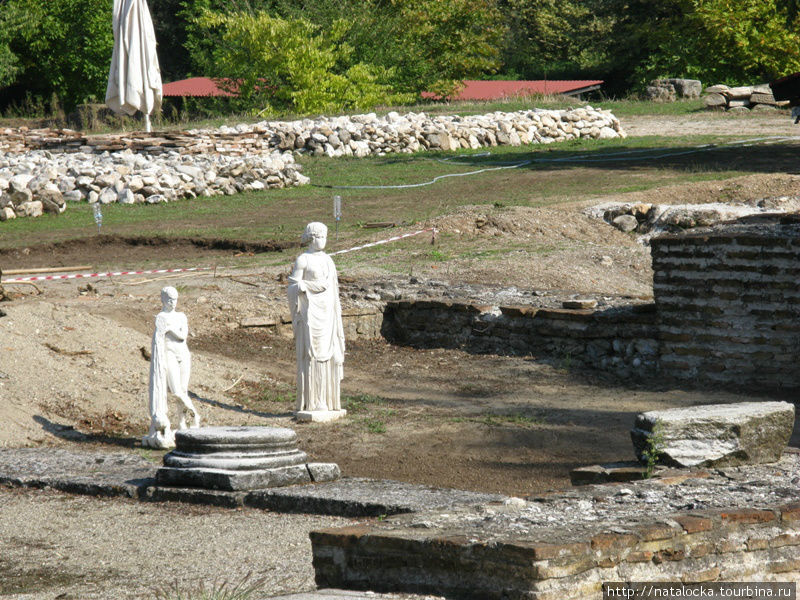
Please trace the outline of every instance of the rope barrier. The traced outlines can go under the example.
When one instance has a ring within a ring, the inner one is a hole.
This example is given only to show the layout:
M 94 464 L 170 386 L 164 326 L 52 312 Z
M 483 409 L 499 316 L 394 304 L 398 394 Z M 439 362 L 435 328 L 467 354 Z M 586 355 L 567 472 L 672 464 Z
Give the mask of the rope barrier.
M 211 267 L 194 267 L 190 268 L 179 268 L 148 270 L 122 271 L 98 273 L 84 273 L 65 275 L 55 275 L 23 277 L 0 280 L 0 283 L 28 282 L 91 278 L 110 277 L 115 276 L 138 275 L 188 272 L 208 269 Z
M 212 267 L 192 267 L 190 268 L 174 268 L 147 270 L 118 271 L 99 273 L 81 273 L 65 275 L 48 275 L 23 277 L 3 279 L 0 284 L 23 283 L 41 281 L 46 281 L 111 277 L 133 275 L 142 275 L 176 273 L 190 272 L 208 270 Z M 427 232 L 433 232 L 432 243 L 435 239 L 437 228 L 427 228 L 412 232 L 334 252 L 329 254 L 333 256 L 343 254 L 396 241 L 418 235 Z

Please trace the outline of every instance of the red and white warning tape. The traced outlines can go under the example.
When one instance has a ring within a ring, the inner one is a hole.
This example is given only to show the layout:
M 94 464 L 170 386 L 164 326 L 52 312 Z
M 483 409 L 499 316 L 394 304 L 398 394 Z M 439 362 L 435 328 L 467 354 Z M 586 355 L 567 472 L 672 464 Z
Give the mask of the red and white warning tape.
M 55 275 L 35 276 L 3 279 L 0 283 L 28 282 L 77 279 L 121 276 L 134 275 L 142 275 L 189 272 L 203 270 L 207 270 L 211 267 L 194 267 L 190 268 L 182 268 L 147 270 L 123 271 L 97 273 L 84 273 L 64 275 Z M 331 255 L 337 255 L 355 251 L 396 241 L 421 234 L 427 232 L 433 232 L 434 240 L 437 230 L 436 228 L 427 228 L 420 230 L 404 234 L 383 240 L 378 241 L 331 253 Z
M 416 231 L 386 239 L 343 250 L 330 253 L 331 256 L 350 252 L 380 245 L 396 241 L 421 234 L 427 232 L 432 232 L 435 239 L 437 228 L 427 228 L 425 229 Z
M 0 283 L 26 282 L 88 278 L 109 277 L 115 276 L 136 275 L 175 273 L 195 271 L 207 269 L 209 267 L 195 267 L 191 268 L 185 268 L 146 270 L 110 272 L 98 273 L 84 273 L 64 275 L 54 275 L 38 276 L 3 279 Z

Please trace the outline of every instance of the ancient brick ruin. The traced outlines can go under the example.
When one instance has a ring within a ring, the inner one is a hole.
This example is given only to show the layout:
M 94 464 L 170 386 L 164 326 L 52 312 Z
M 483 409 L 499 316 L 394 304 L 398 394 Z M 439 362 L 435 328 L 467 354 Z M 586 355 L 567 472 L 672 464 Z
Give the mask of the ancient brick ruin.
M 742 224 L 723 226 L 701 233 L 662 236 L 652 240 L 654 279 L 654 294 L 658 318 L 660 372 L 667 377 L 708 385 L 732 385 L 769 391 L 793 389 L 800 387 L 800 239 L 800 225 L 773 223 L 769 224 Z
M 382 332 L 392 342 L 427 347 L 446 347 L 510 355 L 531 355 L 561 366 L 602 370 L 624 379 L 661 378 L 703 387 L 719 386 L 772 393 L 800 388 L 800 249 L 800 225 L 773 223 L 723 225 L 688 234 L 658 236 L 651 241 L 654 273 L 654 302 L 595 309 L 558 309 L 529 306 L 496 306 L 449 300 L 398 301 L 386 303 Z
M 798 450 L 788 449 L 777 463 L 728 469 L 693 469 L 662 478 L 614 485 L 593 485 L 519 501 L 403 515 L 375 524 L 312 532 L 317 585 L 324 587 L 445 594 L 454 598 L 540 600 L 601 597 L 603 582 L 625 581 L 714 582 L 795 582 L 800 580 L 800 507 L 797 503 Z M 623 378 L 649 373 L 666 380 L 709 386 L 750 387 L 769 393 L 800 387 L 800 283 L 800 225 L 776 222 L 753 224 L 730 224 L 686 235 L 668 235 L 653 239 L 654 303 L 594 310 L 490 306 L 439 300 L 389 302 L 384 311 L 383 335 L 396 342 L 423 346 L 456 347 L 475 352 L 534 355 L 539 358 L 570 356 L 582 366 L 612 371 Z

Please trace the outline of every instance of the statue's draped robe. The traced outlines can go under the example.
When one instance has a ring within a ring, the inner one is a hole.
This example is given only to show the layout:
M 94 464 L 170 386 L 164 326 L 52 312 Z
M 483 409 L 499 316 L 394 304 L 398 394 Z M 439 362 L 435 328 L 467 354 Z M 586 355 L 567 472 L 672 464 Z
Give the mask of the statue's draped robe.
M 306 267 L 301 274 L 307 293 L 300 293 L 299 280 L 294 273 L 289 279 L 288 295 L 296 343 L 297 361 L 297 397 L 296 410 L 301 411 L 323 411 L 340 410 L 340 382 L 343 376 L 344 342 L 337 274 L 334 263 L 328 254 L 320 253 L 306 253 Z
M 167 317 L 163 312 L 156 316 L 156 327 L 152 338 L 149 385 L 149 410 L 153 426 L 162 429 L 169 425 L 167 395 L 167 356 L 166 343 Z
M 185 313 L 179 312 L 166 313 L 162 312 L 156 316 L 155 329 L 152 339 L 149 386 L 149 411 L 151 419 L 150 430 L 147 437 L 155 440 L 160 436 L 160 432 L 165 432 L 168 438 L 170 434 L 170 427 L 167 398 L 169 392 L 178 393 L 185 392 L 185 390 L 171 390 L 168 381 L 168 359 L 167 336 L 170 329 L 188 332 L 188 325 Z

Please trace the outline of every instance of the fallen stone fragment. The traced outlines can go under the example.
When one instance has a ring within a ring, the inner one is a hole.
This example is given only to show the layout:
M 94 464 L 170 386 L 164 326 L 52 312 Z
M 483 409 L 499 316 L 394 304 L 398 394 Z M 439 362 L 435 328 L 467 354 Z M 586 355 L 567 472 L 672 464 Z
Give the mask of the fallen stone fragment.
M 619 230 L 627 233 L 635 230 L 638 226 L 638 222 L 636 218 L 631 215 L 625 214 L 617 217 L 613 219 L 612 224 Z
M 779 460 L 793 430 L 795 413 L 794 405 L 786 402 L 747 402 L 734 404 L 708 405 L 646 412 L 637 416 L 631 435 L 637 457 L 643 463 L 647 462 L 646 451 L 655 452 L 658 463 L 670 466 L 684 467 L 705 466 L 726 466 L 768 463 Z
M 562 302 L 562 307 L 566 309 L 570 309 L 587 310 L 596 308 L 597 304 L 597 301 L 593 299 L 573 299 L 571 300 L 567 300 Z

